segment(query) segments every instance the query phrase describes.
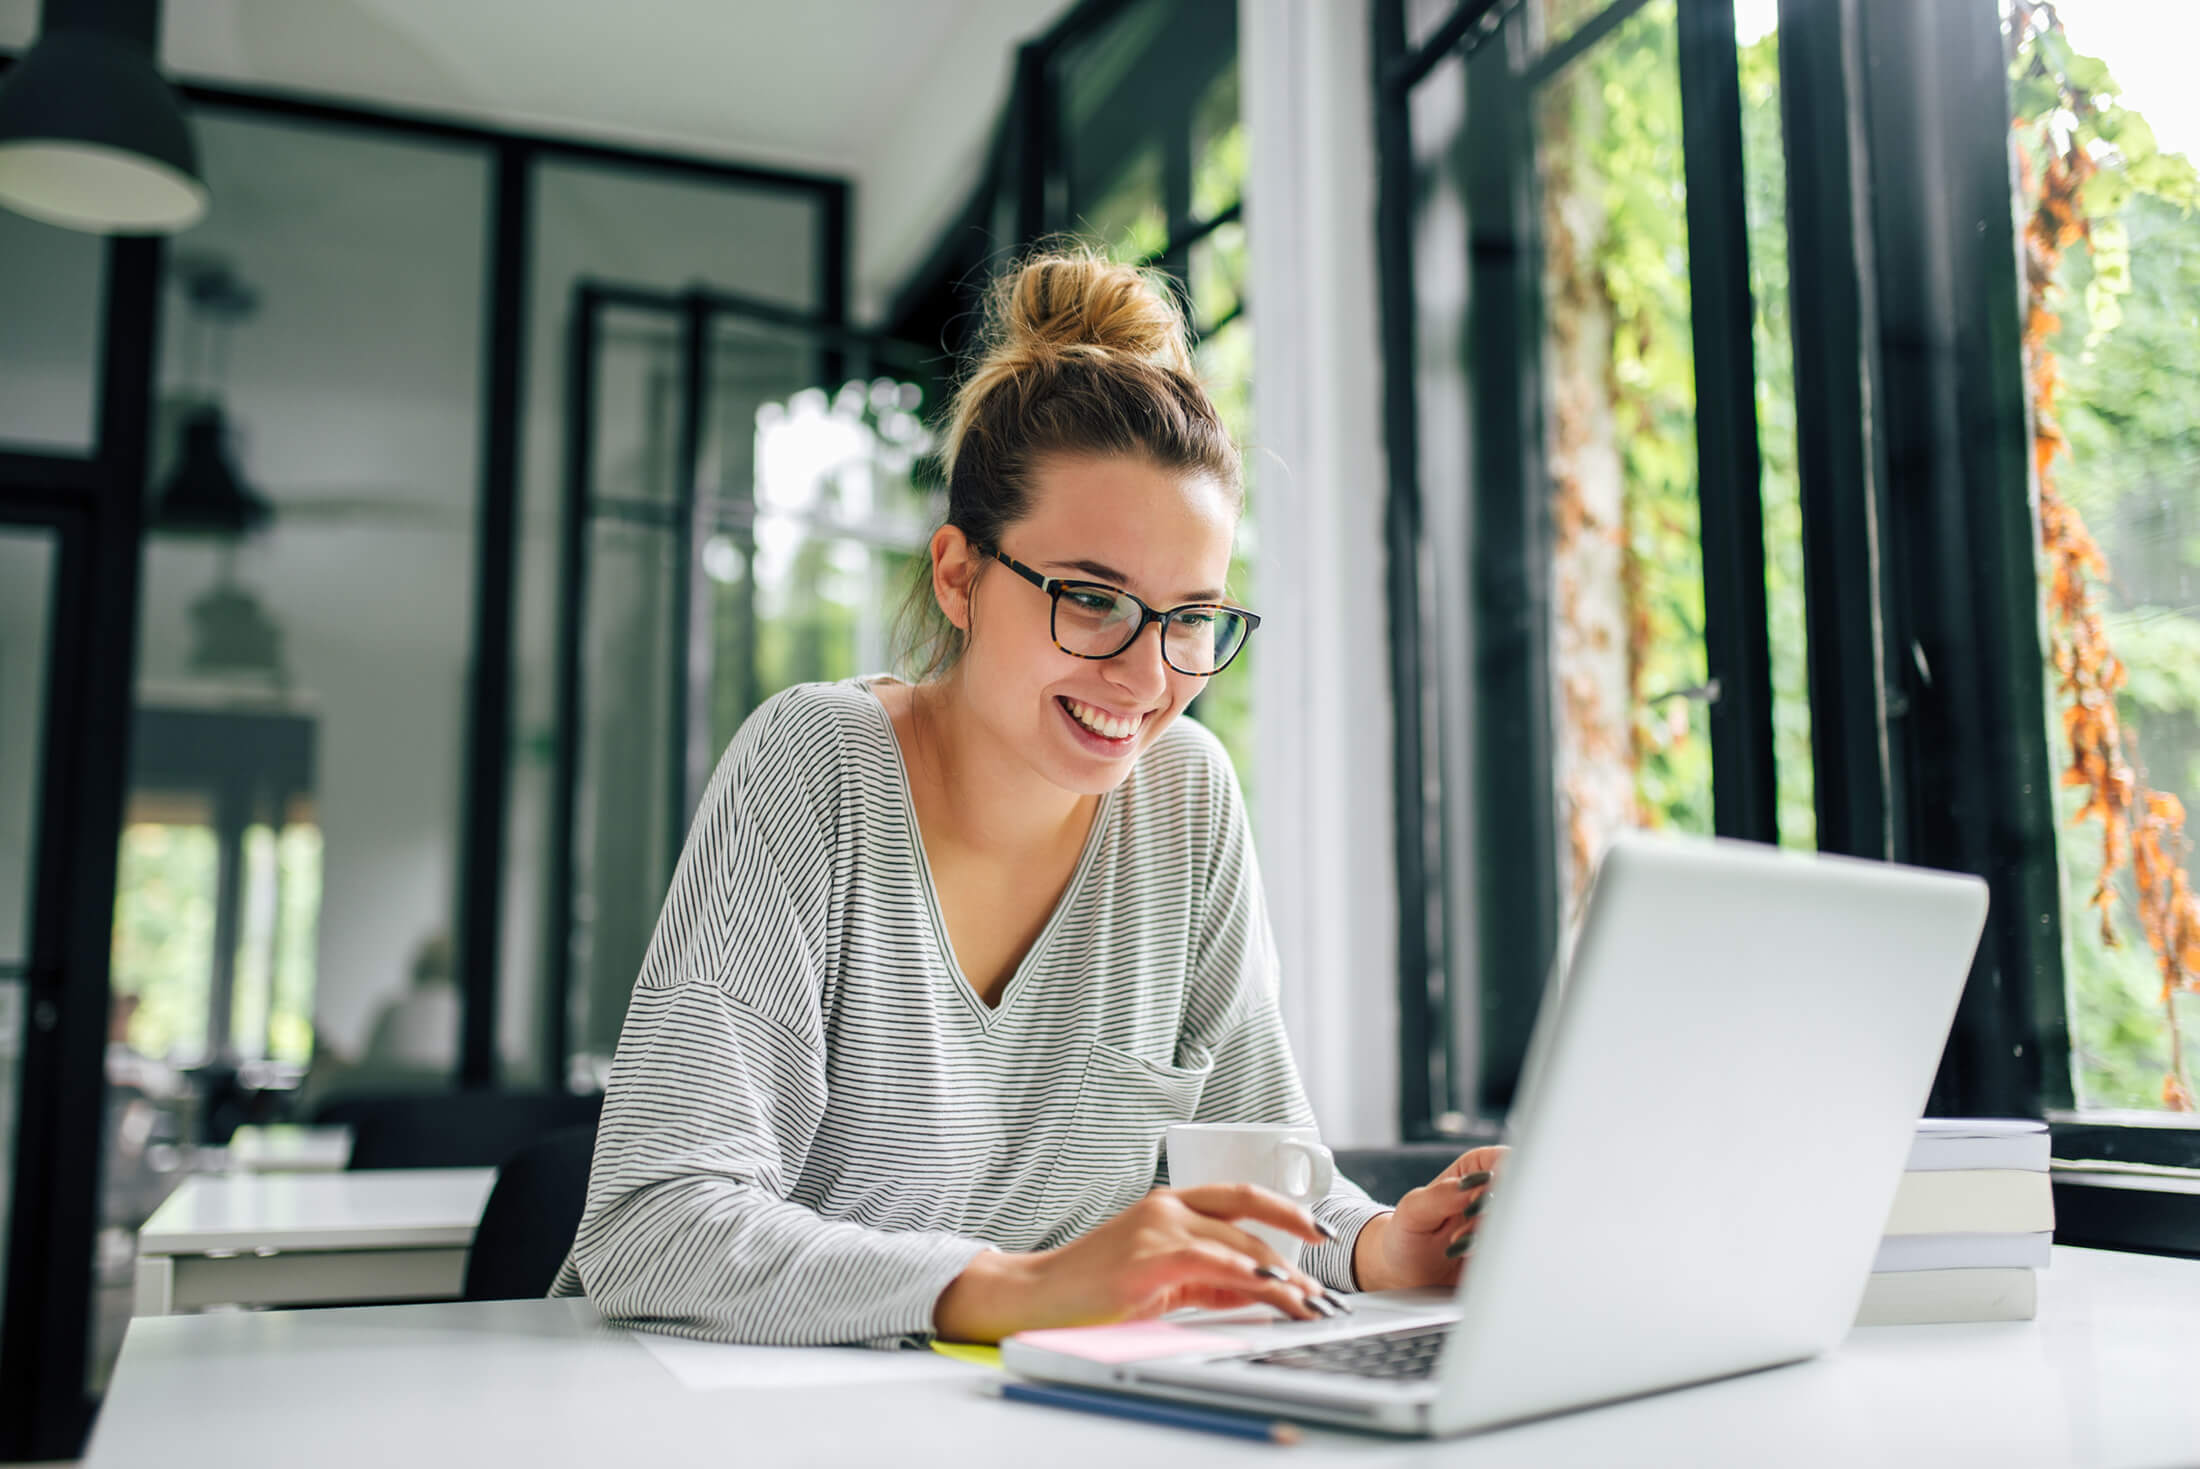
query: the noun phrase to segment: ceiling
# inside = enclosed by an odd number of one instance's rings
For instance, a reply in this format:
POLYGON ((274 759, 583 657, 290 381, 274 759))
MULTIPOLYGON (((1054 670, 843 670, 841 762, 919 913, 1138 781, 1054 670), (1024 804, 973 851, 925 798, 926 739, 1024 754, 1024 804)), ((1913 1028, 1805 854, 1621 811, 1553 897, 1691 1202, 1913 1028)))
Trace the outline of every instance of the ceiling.
MULTIPOLYGON (((1015 47, 1068 8, 1068 0, 459 0, 168 0, 161 62, 174 79, 279 89, 524 129, 844 175, 856 186, 855 281, 859 314, 875 312, 963 201, 978 171, 1009 84, 1015 47)), ((0 0, 0 47, 20 51, 36 34, 39 0, 0 0)))

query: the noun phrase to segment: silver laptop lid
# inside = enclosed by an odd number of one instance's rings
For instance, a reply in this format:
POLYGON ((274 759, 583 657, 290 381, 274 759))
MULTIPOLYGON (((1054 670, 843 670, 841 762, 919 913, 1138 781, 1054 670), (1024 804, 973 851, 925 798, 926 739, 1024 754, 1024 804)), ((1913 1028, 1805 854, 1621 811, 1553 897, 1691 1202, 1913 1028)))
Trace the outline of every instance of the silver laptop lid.
POLYGON ((1464 1315, 1444 1354, 1430 1429, 1451 1433, 1809 1357, 1834 1346, 1851 1324, 1984 920, 1988 890, 1978 878, 1731 843, 1626 835, 1606 853, 1562 987, 1543 1002, 1509 1128, 1515 1149, 1493 1194, 1461 1299, 1464 1315))

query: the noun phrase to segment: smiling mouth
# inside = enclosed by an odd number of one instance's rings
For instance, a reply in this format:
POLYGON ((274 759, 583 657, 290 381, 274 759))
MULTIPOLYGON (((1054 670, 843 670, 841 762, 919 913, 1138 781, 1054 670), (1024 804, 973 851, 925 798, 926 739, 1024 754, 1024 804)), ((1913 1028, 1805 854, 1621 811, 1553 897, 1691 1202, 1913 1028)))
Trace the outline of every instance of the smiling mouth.
POLYGON ((1118 716, 1066 696, 1057 696, 1057 702, 1081 728, 1101 739, 1113 742, 1127 742, 1134 737, 1143 724, 1144 716, 1129 718, 1118 716))

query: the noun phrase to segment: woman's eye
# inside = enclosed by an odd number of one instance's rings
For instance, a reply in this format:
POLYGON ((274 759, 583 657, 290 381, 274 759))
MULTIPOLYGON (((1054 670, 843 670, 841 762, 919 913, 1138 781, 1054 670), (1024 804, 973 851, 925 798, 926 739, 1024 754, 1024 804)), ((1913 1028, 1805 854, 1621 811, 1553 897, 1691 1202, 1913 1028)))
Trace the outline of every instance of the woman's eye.
POLYGON ((1216 620, 1216 614, 1210 611, 1179 612, 1174 619, 1177 623, 1189 631, 1204 633, 1211 630, 1216 620))
POLYGON ((1111 595, 1098 591, 1071 589, 1065 592, 1064 596, 1077 611, 1097 615, 1104 615, 1114 610, 1117 600, 1111 595))

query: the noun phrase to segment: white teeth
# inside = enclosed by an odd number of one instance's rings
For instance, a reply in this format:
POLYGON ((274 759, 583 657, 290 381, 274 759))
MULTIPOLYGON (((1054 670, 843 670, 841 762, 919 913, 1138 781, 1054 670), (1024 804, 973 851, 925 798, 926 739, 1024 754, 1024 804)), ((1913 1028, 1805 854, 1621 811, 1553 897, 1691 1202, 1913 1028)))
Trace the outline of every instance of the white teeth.
POLYGON ((1137 730, 1139 721, 1111 715, 1073 699, 1064 697, 1063 703, 1079 723, 1095 733, 1111 739, 1127 739, 1137 730))

